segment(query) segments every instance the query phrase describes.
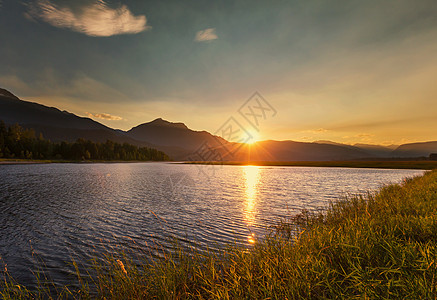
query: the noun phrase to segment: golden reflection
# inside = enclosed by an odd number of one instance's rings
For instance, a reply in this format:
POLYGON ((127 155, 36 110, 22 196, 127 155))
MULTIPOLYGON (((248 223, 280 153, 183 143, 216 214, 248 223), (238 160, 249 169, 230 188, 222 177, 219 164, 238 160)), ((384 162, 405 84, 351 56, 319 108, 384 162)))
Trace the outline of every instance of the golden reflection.
POLYGON ((255 209, 257 197, 257 193, 259 177, 259 166, 244 166, 243 168, 245 179, 245 188, 246 204, 244 214, 247 225, 249 226, 253 225, 255 217, 255 209))
POLYGON ((252 234, 248 236, 248 241, 250 244, 254 244, 256 242, 255 235, 253 232, 252 234))

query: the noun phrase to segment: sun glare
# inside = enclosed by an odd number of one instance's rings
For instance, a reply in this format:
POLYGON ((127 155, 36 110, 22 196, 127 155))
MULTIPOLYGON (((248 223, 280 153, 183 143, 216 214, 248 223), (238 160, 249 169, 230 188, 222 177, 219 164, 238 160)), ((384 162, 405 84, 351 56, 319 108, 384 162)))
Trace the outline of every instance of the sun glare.
POLYGON ((254 130, 249 130, 251 131, 248 131, 249 136, 250 134, 250 139, 245 143, 249 144, 252 144, 257 142, 260 141, 260 136, 259 132, 254 130))

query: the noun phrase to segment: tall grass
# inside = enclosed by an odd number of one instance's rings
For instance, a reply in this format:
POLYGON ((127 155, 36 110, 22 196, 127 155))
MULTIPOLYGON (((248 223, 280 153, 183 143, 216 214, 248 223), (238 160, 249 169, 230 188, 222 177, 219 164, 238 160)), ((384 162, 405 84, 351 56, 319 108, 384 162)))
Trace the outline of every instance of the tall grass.
POLYGON ((30 291, 14 282, 12 278, 5 279, 0 290, 4 299, 51 297, 71 298, 130 299, 322 299, 343 298, 350 299, 399 298, 418 299, 437 299, 437 171, 432 171, 423 176, 410 179, 399 185, 392 185, 382 188, 378 193, 346 198, 333 204, 323 213, 304 212, 278 223, 267 237, 259 241, 251 250, 235 247, 230 247, 219 252, 199 252, 193 248, 186 250, 176 246, 174 250, 163 253, 163 258, 158 260, 145 259, 142 263, 135 263, 126 256, 108 256, 104 263, 95 261, 92 275, 84 277, 78 275, 79 288, 73 292, 66 288, 56 295, 30 291))

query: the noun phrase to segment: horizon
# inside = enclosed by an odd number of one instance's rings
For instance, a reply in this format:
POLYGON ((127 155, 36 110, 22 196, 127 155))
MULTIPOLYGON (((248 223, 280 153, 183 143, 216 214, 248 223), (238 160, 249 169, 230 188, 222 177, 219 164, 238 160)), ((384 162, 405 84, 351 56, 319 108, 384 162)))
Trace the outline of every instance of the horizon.
MULTIPOLYGON (((111 128, 126 130, 150 120, 161 118, 175 122, 182 122, 194 130, 204 130, 214 134, 257 91, 275 112, 274 117, 265 118, 250 134, 258 140, 289 140, 302 142, 331 141, 343 144, 397 145, 437 140, 436 96, 437 58, 437 41, 434 37, 437 33, 437 6, 432 0, 413 3, 406 1, 356 1, 314 2, 303 4, 296 1, 265 3, 261 1, 226 3, 207 3, 198 1, 158 3, 132 0, 120 2, 87 0, 76 1, 54 0, 22 1, 2 0, 0 4, 0 33, 8 45, 0 48, 0 85, 25 100, 65 110, 83 117, 88 117, 111 128)), ((251 128, 249 123, 241 117, 238 121, 245 128, 251 128)))
MULTIPOLYGON (((258 134, 255 138, 251 138, 248 142, 243 142, 243 144, 253 145, 259 142, 275 141, 284 142, 289 141, 293 142, 312 143, 336 144, 348 146, 378 146, 382 147, 395 149, 395 148, 405 144, 412 144, 419 143, 436 142, 433 140, 417 141, 413 141, 405 143, 397 144, 375 144, 362 142, 348 143, 347 142, 343 143, 337 141, 329 140, 324 140, 302 141, 287 139, 259 139, 259 133, 254 130, 251 130, 251 134, 258 134)), ((214 134, 204 129, 195 129, 185 122, 181 120, 168 120, 164 118, 160 117, 147 121, 142 121, 142 122, 131 127, 126 129, 115 128, 110 125, 106 124, 97 118, 92 118, 92 116, 83 116, 77 115, 78 117, 87 118, 94 121, 109 127, 110 128, 116 130, 120 130, 126 132, 136 127, 146 124, 154 122, 159 120, 173 124, 182 124, 190 130, 197 131, 197 132, 206 131, 211 134, 215 135, 214 134)), ((0 89, 3 89, 15 96, 21 101, 31 102, 43 105, 57 109, 61 111, 65 111, 69 113, 73 113, 59 107, 46 105, 44 104, 26 100, 21 98, 13 93, 13 92, 4 87, 0 87, 0 89)))

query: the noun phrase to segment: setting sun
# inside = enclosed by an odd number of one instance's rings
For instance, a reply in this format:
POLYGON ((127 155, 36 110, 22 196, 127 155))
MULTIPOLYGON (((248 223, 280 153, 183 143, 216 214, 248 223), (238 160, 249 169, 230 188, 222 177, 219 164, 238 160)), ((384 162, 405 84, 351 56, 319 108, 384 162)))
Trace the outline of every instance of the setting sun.
POLYGON ((260 141, 260 133, 258 131, 254 130, 251 130, 247 131, 250 136, 250 140, 249 138, 246 142, 246 144, 253 144, 260 141))

